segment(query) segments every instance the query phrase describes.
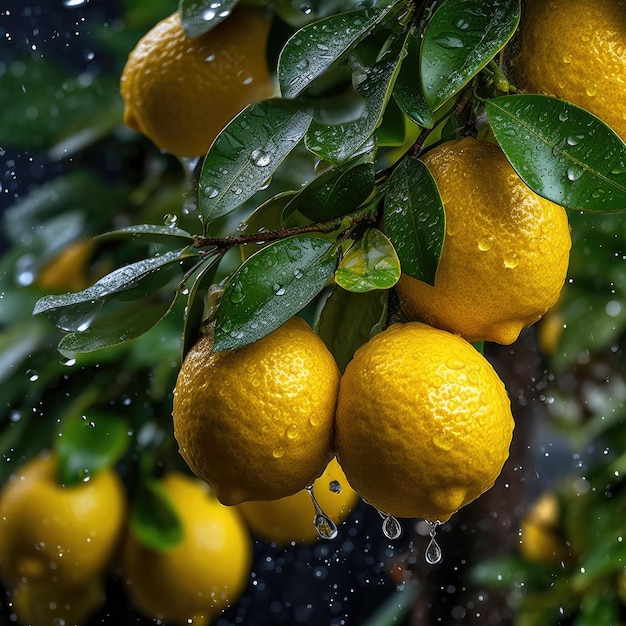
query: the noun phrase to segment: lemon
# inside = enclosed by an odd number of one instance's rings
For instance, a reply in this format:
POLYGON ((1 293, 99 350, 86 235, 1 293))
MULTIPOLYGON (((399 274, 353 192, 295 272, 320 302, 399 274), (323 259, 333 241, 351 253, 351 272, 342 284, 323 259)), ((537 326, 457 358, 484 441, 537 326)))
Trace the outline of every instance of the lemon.
POLYGON ((270 500, 293 494, 311 484, 322 472, 332 456, 333 424, 339 384, 339 373, 334 359, 322 341, 301 318, 293 317, 282 326, 261 340, 232 351, 211 352, 213 343, 210 333, 199 340, 186 356, 176 382, 173 407, 174 431, 181 454, 194 473, 212 486, 221 502, 230 505, 247 500, 270 500))
POLYGON ((118 540, 125 513, 125 497, 122 484, 114 470, 104 469, 92 476, 88 482, 66 487, 58 484, 56 456, 52 455, 40 455, 27 462, 12 475, 4 486, 0 495, 0 575, 7 585, 13 585, 22 580, 34 581, 51 581, 66 585, 78 585, 101 574, 109 563, 118 540))
POLYGON ((560 505, 556 493, 547 490, 539 496, 531 505, 521 521, 520 546, 520 552, 527 560, 548 565, 557 565, 562 562, 568 562, 572 556, 571 552, 565 541, 559 534, 560 505))
MULTIPOLYGON (((319 537, 313 523, 315 510, 308 492, 303 490, 288 497, 267 501, 250 501, 239 504, 238 508, 249 527, 256 535, 269 542, 284 545, 292 542, 305 544, 313 542, 319 537)), ((357 503, 358 495, 350 486, 337 460, 332 459, 324 472, 313 484, 315 498, 323 512, 337 524, 346 519, 357 503)))
POLYGON ((37 278, 37 283, 41 288, 51 291, 79 291, 88 287, 91 282, 88 269, 90 259, 95 248, 93 239, 82 239, 71 243, 62 250, 48 263, 42 269, 37 278))
POLYGON ((27 626, 81 626, 99 609, 105 604, 105 598, 104 585, 100 579, 94 579, 76 586, 68 588, 58 583, 41 580, 21 582, 8 594, 18 623, 27 626))
POLYGON ((461 337, 419 322, 393 324, 358 349, 342 376, 336 418, 338 459, 350 483, 363 499, 386 514, 444 522, 461 507, 472 501, 493 485, 507 458, 514 425, 508 396, 502 382, 488 361, 461 337))
POLYGON ((529 0, 521 24, 521 37, 520 54, 514 61, 514 73, 517 86, 533 92, 542 92, 556 95, 590 111, 611 126, 622 139, 626 141, 626 58, 625 52, 626 32, 626 4, 621 0, 529 0))
POLYGON ((159 147, 178 156, 193 157, 205 154, 217 135, 227 123, 249 104, 265 99, 274 93, 273 80, 268 70, 265 52, 270 23, 270 17, 260 9, 245 7, 235 9, 231 15, 207 33, 193 39, 187 39, 177 12, 159 23, 142 38, 129 56, 121 77, 120 87, 125 106, 124 121, 129 127, 146 135, 159 147))
POLYGON ((566 277, 571 241, 566 211, 561 207, 537 195, 523 183, 496 144, 469 138, 446 142, 429 151, 423 158, 438 185, 445 208, 446 230, 441 257, 433 286, 404 274, 400 278, 397 289, 402 308, 408 317, 461 335, 470 342, 493 341, 503 344, 513 343, 523 328, 532 325, 557 301, 566 277))
POLYGON ((159 552, 142 544, 130 530, 124 543, 122 560, 124 580, 129 597, 138 609, 148 617, 182 625, 204 625, 237 600, 247 582, 251 564, 251 541, 245 526, 234 508, 229 508, 220 504, 205 484, 196 479, 177 472, 170 472, 163 477, 162 484, 180 516, 184 533, 182 542, 172 549, 159 552))

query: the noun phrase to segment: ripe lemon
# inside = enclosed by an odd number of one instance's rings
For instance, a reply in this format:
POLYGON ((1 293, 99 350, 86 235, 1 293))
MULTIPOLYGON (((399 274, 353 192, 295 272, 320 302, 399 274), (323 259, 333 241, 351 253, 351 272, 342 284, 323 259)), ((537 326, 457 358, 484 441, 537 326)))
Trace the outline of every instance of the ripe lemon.
POLYGON ((0 495, 0 574, 5 582, 11 586, 23 579, 33 582, 41 580, 51 581, 66 585, 78 585, 99 575, 107 566, 117 543, 125 512, 125 497, 121 481, 112 469, 104 469, 92 476, 88 482, 66 487, 58 484, 56 456, 41 455, 29 461, 16 471, 4 486, 0 495))
POLYGON ((446 211, 446 230, 441 258, 433 286, 403 274, 397 285, 401 306, 408 317, 461 335, 470 342, 487 340, 505 344, 514 342, 523 328, 533 324, 557 301, 566 277, 571 241, 567 216, 563 208, 535 194, 521 181, 497 145, 467 137, 457 141, 446 142, 428 152, 423 159, 437 182, 446 211))
POLYGON ((227 123, 249 104, 270 97, 274 91, 272 79, 268 70, 265 53, 270 23, 270 17, 262 10, 248 7, 236 9, 230 16, 207 33, 193 39, 187 39, 177 12, 159 23, 142 38, 129 56, 122 75, 120 87, 125 106, 124 121, 129 127, 146 135, 159 147, 178 156, 193 157, 205 154, 217 135, 227 123))
POLYGON ((626 141, 626 57, 624 50, 626 39, 626 4, 621 0, 529 0, 521 24, 521 37, 520 54, 514 61, 514 72, 517 85, 529 91, 554 94, 590 111, 611 126, 620 137, 626 141))
MULTIPOLYGON (((282 545, 292 543, 313 543, 318 537, 313 522, 315 515, 315 510, 307 490, 303 490, 287 497, 269 501, 250 501, 239 504, 238 508, 247 524, 255 534, 267 541, 282 545)), ((337 524, 344 520, 350 513, 358 502, 358 495, 350 486, 337 460, 332 459, 324 472, 313 484, 315 497, 322 510, 337 524)))
POLYGON ((204 625, 237 599, 247 583, 251 564, 251 541, 246 528, 235 509, 221 505, 203 482, 180 473, 172 472, 163 477, 162 484, 180 515, 184 534, 182 542, 170 550, 158 551, 142 544, 130 529, 123 547, 123 574, 129 597, 139 610, 149 617, 180 625, 204 625))
POLYGON ((558 530, 560 514, 560 507, 558 499, 554 492, 548 491, 540 495, 531 505, 521 521, 520 552, 525 558, 531 561, 548 565, 556 565, 570 560, 572 556, 571 552, 565 541, 560 535, 558 530))
POLYGON ((332 356, 322 341, 301 318, 294 317, 265 338, 236 350, 212 353, 212 334, 205 335, 187 354, 176 382, 173 407, 174 431, 182 455, 194 473, 211 485, 222 503, 232 505, 247 500, 269 500, 291 495, 311 484, 322 472, 332 456, 333 422, 339 383, 339 371, 332 356))
POLYGON ((94 241, 90 239, 82 239, 71 243, 42 268, 37 278, 37 283, 42 289, 53 291, 79 291, 88 287, 91 282, 88 270, 89 261, 94 249, 94 241))
POLYGON ((502 382, 488 361, 461 337, 419 322, 394 324, 359 348, 345 370, 341 383, 336 417, 337 447, 339 461, 350 483, 363 499, 385 513, 400 517, 418 517, 443 522, 461 507, 470 502, 492 486, 507 458, 514 425, 508 396, 502 382))
POLYGON ((73 587, 68 587, 49 581, 32 581, 20 582, 9 594, 13 611, 17 618, 18 623, 27 626, 81 626, 100 608, 104 605, 106 599, 102 580, 94 579, 73 587))

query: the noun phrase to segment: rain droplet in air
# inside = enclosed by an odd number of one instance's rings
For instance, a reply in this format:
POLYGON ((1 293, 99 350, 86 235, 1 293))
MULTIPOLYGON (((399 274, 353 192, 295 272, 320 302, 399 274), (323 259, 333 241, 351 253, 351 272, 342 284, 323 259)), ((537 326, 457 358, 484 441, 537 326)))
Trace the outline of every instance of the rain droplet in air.
POLYGON ((428 522, 430 526, 430 541, 426 549, 425 554, 425 559, 429 564, 433 565, 439 563, 442 559, 442 551, 440 547, 435 538, 436 532, 439 522, 428 522))
POLYGON ((38 380, 39 378, 39 372, 33 369, 29 369, 26 373, 27 377, 30 382, 34 382, 38 380))
POLYGON ((378 510, 378 512, 382 519, 383 519, 382 528, 383 533, 387 539, 392 540, 398 539, 402 533, 402 528, 400 522, 393 516, 378 510))
POLYGON ((315 497, 313 490, 313 485, 309 485, 306 489, 312 501, 315 511, 315 516, 313 522, 314 526, 319 537, 323 539, 333 539, 337 536, 338 532, 337 526, 329 516, 322 510, 315 497))

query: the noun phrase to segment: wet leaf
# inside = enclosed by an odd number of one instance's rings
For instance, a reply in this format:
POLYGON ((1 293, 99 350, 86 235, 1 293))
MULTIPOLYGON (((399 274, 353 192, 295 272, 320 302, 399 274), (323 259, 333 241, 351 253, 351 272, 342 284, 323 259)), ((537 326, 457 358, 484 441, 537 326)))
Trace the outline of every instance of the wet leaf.
POLYGON ((131 529, 140 542, 153 550, 162 551, 174 548, 182 541, 184 533, 181 519, 175 506, 163 486, 156 478, 145 478, 140 481, 134 502, 130 521, 131 529))
POLYGON ((185 259, 197 255, 180 250, 143 260, 118 269, 105 276, 90 287, 80 292, 46 296, 36 303, 33 315, 42 314, 64 331, 79 331, 87 329, 105 302, 123 294, 131 299, 143 297, 153 289, 166 284, 178 274, 182 274, 181 264, 185 259))
POLYGON ((210 149, 204 161, 199 181, 199 206, 203 221, 208 222, 228 214, 256 193, 270 177, 282 161, 304 136, 311 122, 310 114, 297 108, 294 104, 284 100, 274 99, 249 106, 222 131, 210 149))
POLYGON ((424 128, 431 128, 435 125, 436 114, 427 103, 419 74, 415 69, 419 67, 421 50, 421 39, 418 33, 411 33, 406 42, 406 55, 403 60, 393 91, 394 98, 401 110, 418 125, 424 128))
POLYGON ((355 350, 367 341, 375 334, 381 331, 387 314, 387 307, 388 291, 372 291, 365 293, 352 293, 337 286, 327 299, 322 310, 316 326, 317 331, 333 355, 341 372, 345 370, 347 363, 351 360, 355 350))
POLYGON ((420 73, 426 101, 434 111, 452 96, 460 91, 504 46, 515 32, 519 23, 521 9, 519 0, 448 0, 436 11, 424 32, 420 60, 420 73))
POLYGON ((173 305, 176 295, 173 290, 168 293, 155 292, 141 299, 123 303, 115 302, 104 304, 93 321, 88 325, 84 321, 84 329, 68 332, 60 341, 58 347, 59 351, 68 357, 72 357, 79 353, 86 353, 126 343, 148 331, 164 317, 173 305))
MULTIPOLYGON (((310 151, 322 158, 336 164, 342 163, 356 153, 374 133, 381 122, 386 105, 391 95, 395 78, 399 68, 399 61, 407 31, 391 32, 384 29, 385 38, 382 49, 378 47, 379 41, 365 41, 350 54, 346 61, 352 69, 354 87, 365 103, 362 112, 357 119, 334 125, 322 124, 313 120, 305 138, 305 144, 310 151)), ((397 24, 394 16, 393 21, 397 24)))
POLYGON ((345 164, 326 171, 312 181, 293 198, 285 208, 284 214, 288 215, 297 210, 314 222, 321 222, 339 217, 356 209, 370 194, 374 188, 374 165, 370 163, 362 163, 350 161, 345 164))
POLYGON ((182 286, 182 294, 187 293, 187 303, 184 316, 182 336, 182 356, 183 360, 189 350, 195 343, 199 337, 201 324, 204 318, 205 308, 205 299, 206 293, 213 282, 221 257, 214 257, 207 260, 195 271, 191 275, 182 286))
POLYGON ((297 96, 316 78, 322 74, 334 63, 359 43, 375 26, 392 7, 384 9, 364 9, 331 16, 311 23, 298 30, 286 43, 281 53, 278 64, 278 77, 283 97, 290 98, 297 96))
POLYGON ((403 272, 427 283, 433 285, 443 245, 445 233, 445 217, 443 204, 436 183, 424 163, 412 157, 406 157, 395 169, 388 183, 384 209, 384 222, 385 230, 397 252, 401 263, 403 272))
POLYGON ((195 38, 207 32, 229 16, 232 9, 237 3, 238 0, 179 0, 178 10, 181 16, 181 20, 185 33, 188 38, 195 38))
POLYGON ((103 240, 122 238, 143 239, 151 241, 163 242, 171 239, 189 243, 193 243, 193 235, 182 229, 174 226, 157 225, 149 224, 141 224, 121 228, 113 230, 98 236, 96 239, 103 240))
POLYGON ((617 211, 626 209, 626 145, 607 125, 587 111, 565 101, 542 95, 514 95, 495 98, 486 103, 488 119, 496 139, 518 174, 531 189, 552 201, 571 209, 591 211, 617 211))
POLYGON ((297 235, 268 245, 252 256, 233 274, 223 295, 217 314, 214 345, 215 350, 233 349, 257 341, 277 328, 298 312, 316 296, 332 276, 336 265, 335 256, 332 252, 333 245, 327 240, 317 236, 297 235))
POLYGON ((129 442, 127 421, 119 416, 94 411, 90 411, 84 415, 73 415, 63 419, 59 436, 56 440, 56 450, 59 461, 59 477, 62 484, 67 485, 72 485, 83 482, 87 482, 101 470, 114 464, 121 458, 128 446, 129 442))
POLYGON ((341 260, 335 274, 335 279, 338 285, 348 291, 360 293, 376 290, 388 289, 394 286, 400 277, 401 271, 400 262, 392 244, 382 232, 371 227, 364 233, 363 237, 350 248, 341 260))

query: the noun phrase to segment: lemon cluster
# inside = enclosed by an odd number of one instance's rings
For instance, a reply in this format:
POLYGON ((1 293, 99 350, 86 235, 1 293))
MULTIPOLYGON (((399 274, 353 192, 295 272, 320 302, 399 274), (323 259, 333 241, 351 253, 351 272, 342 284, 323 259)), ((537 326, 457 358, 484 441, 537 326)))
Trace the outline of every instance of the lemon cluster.
POLYGON ((188 475, 172 472, 162 477, 161 486, 179 516, 183 531, 183 541, 169 550, 157 550, 144 544, 128 522, 125 489, 115 469, 105 467, 86 481, 68 487, 59 483, 56 455, 42 453, 22 465, 9 479, 0 493, 0 578, 8 591, 17 622, 25 626, 49 626, 53 624, 83 625, 105 602, 104 578, 114 571, 120 570, 130 601, 146 616, 182 626, 189 624, 205 625, 239 597, 247 583, 251 565, 251 540, 244 522, 235 510, 220 504, 204 483, 188 475))

